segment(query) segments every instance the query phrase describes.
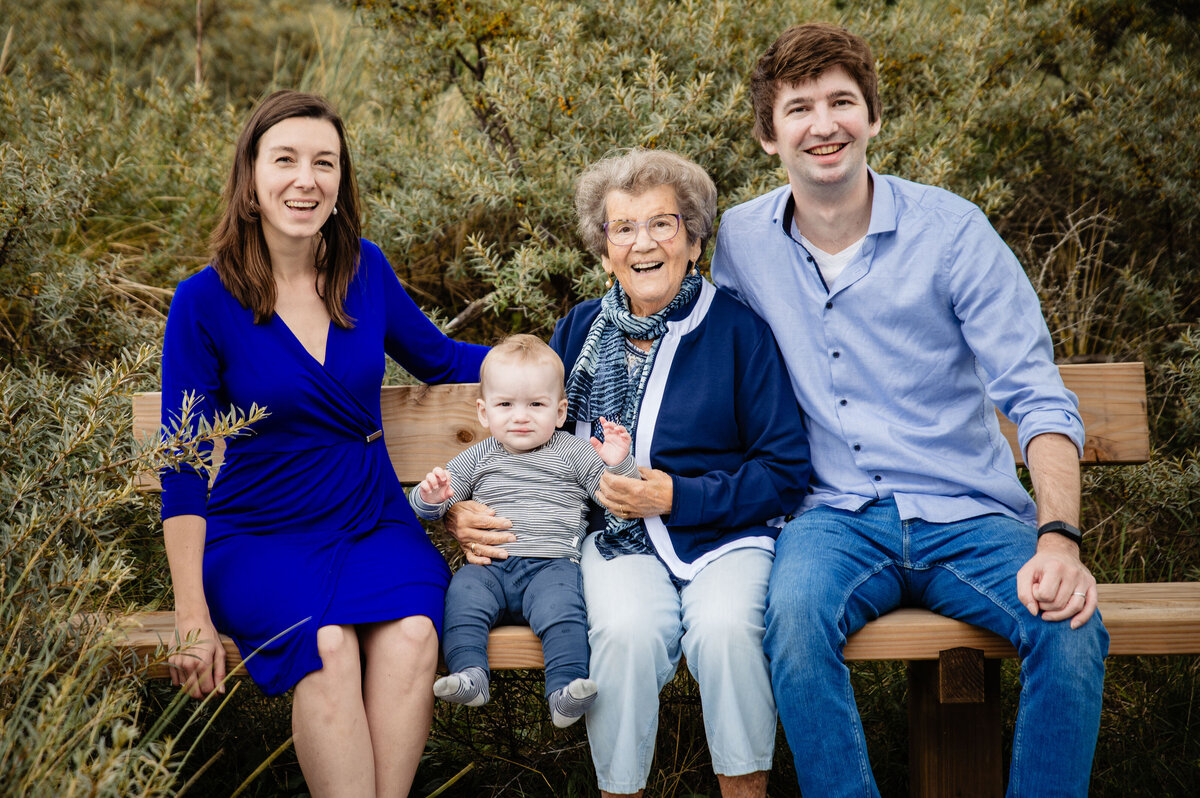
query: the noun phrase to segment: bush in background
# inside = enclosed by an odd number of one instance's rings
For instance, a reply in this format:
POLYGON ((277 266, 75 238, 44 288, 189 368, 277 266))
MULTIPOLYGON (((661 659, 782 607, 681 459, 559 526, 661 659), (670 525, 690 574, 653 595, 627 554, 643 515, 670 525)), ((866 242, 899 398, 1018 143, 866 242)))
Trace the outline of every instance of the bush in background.
MULTIPOLYGON (((572 184, 583 166, 617 147, 677 148, 705 166, 717 181, 722 209, 782 183, 786 176, 752 139, 745 81, 754 59, 790 20, 838 19, 876 47, 885 118, 870 161, 878 170, 944 186, 980 203, 1021 258, 1042 298, 1060 359, 1142 359, 1147 363, 1156 454, 1150 465, 1087 473, 1085 519, 1095 571, 1103 581, 1200 579, 1200 447, 1196 240, 1200 145, 1191 133, 1200 104, 1198 20, 1193 3, 1110 0, 938 4, 764 1, 753 7, 715 0, 672 3, 359 0, 352 4, 235 0, 203 3, 203 83, 195 85, 195 2, 53 2, 0 6, 0 426, 6 442, 0 462, 0 784, 51 792, 227 794, 246 780, 248 795, 304 794, 287 741, 287 702, 264 699, 245 681, 208 736, 194 739, 216 708, 182 709, 168 685, 140 683, 134 663, 110 663, 102 656, 102 628, 73 631, 64 621, 79 610, 158 606, 170 599, 155 503, 129 491, 142 453, 129 441, 127 393, 157 386, 156 344, 173 284, 203 265, 235 134, 254 99, 282 85, 330 95, 347 119, 366 205, 366 226, 421 306, 463 336, 483 343, 513 331, 543 334, 571 304, 601 292, 601 270, 583 250, 574 228, 572 184)), ((440 706, 417 792, 447 795, 595 795, 583 729, 555 730, 545 722, 539 674, 498 674, 496 705, 480 712, 440 706)), ((1190 731, 1200 679, 1195 658, 1139 658, 1112 662, 1093 788, 1094 795, 1189 794, 1200 790, 1200 738, 1190 731)), ((684 675, 665 694, 652 794, 715 794, 692 681, 684 675)), ((893 663, 862 663, 853 674, 882 791, 902 795, 907 787, 903 668, 893 663)), ((793 794, 790 756, 781 740, 771 794, 793 794)), ((1008 668, 1007 695, 1015 695, 1015 669, 1008 668)))

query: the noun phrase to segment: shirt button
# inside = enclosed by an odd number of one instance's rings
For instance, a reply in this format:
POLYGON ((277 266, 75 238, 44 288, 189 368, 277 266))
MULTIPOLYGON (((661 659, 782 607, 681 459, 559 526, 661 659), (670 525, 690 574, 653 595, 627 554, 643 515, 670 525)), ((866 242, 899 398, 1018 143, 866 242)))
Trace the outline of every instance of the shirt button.
POLYGON ((859 444, 854 444, 853 446, 853 450, 856 451, 861 451, 861 445, 859 444))
POLYGON ((832 309, 834 303, 830 302, 826 302, 825 307, 825 309, 832 309))
POLYGON ((839 351, 835 351, 832 353, 832 357, 836 359, 840 357, 840 353, 839 351))
POLYGON ((815 263, 815 259, 811 256, 808 256, 806 260, 810 263, 815 263))
POLYGON ((838 403, 842 406, 846 406, 849 402, 845 399, 843 399, 838 403))
POLYGON ((879 475, 875 475, 874 478, 875 481, 878 482, 882 480, 882 477, 879 475))

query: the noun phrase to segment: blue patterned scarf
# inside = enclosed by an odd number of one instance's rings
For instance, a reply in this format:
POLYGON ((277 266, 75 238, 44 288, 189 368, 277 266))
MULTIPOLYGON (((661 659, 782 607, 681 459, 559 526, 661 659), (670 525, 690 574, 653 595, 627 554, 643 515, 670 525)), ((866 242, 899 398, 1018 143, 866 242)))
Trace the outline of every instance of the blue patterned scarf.
MULTIPOLYGON (((626 293, 617 281, 601 300, 601 311, 592 324, 566 383, 569 422, 586 421, 590 423, 593 435, 604 440, 598 420, 601 416, 615 423, 624 424, 635 442, 639 408, 669 317, 679 308, 690 304, 701 289, 702 279, 693 271, 689 270, 677 295, 665 308, 649 316, 636 316, 630 311, 626 293), (653 341, 634 386, 630 377, 624 352, 626 339, 653 341)), ((622 541, 640 533, 644 539, 644 523, 642 519, 624 520, 606 511, 606 528, 597 539, 597 547, 623 549, 622 541)))

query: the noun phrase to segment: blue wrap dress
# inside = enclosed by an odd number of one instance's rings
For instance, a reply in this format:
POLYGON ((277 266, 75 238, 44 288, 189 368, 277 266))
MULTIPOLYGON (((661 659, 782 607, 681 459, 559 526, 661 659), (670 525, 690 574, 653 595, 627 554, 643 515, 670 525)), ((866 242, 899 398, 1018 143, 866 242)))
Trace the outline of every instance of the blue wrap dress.
POLYGON ((192 513, 207 518, 202 583, 216 629, 234 638, 253 680, 268 694, 282 693, 322 665, 316 646, 316 631, 323 625, 367 623, 420 615, 429 616, 440 634, 448 567, 414 516, 392 468, 381 434, 380 391, 387 353, 418 379, 432 383, 477 381, 485 347, 452 341, 428 320, 403 289, 379 248, 363 239, 360 262, 345 302, 355 325, 349 330, 330 324, 324 365, 314 359, 277 314, 261 325, 225 288, 211 265, 179 285, 171 305, 164 340, 162 422, 169 429, 177 427, 183 396, 194 392, 202 416, 257 404, 270 414, 245 435, 229 439, 224 464, 209 493, 206 478, 189 467, 163 470, 163 518, 192 513))

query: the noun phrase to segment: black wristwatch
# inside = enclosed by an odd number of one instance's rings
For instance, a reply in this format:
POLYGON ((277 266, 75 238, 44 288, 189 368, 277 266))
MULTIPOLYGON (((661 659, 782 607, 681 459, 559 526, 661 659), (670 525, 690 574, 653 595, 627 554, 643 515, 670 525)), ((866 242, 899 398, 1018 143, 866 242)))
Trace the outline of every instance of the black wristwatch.
POLYGON ((1048 533, 1057 533, 1071 540, 1078 546, 1082 547, 1082 533, 1078 528, 1063 521, 1052 521, 1040 526, 1037 533, 1039 539, 1044 535, 1048 533))

